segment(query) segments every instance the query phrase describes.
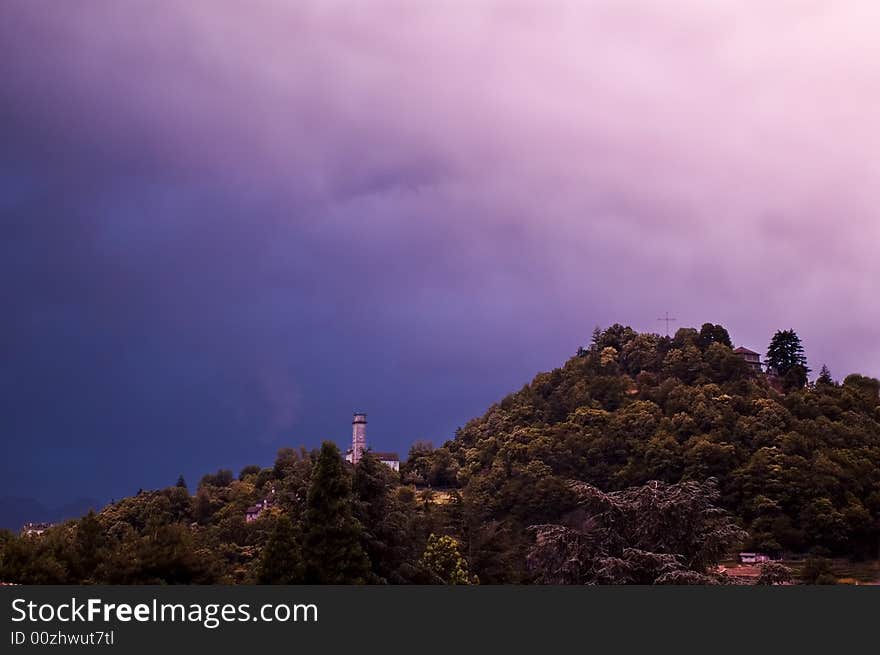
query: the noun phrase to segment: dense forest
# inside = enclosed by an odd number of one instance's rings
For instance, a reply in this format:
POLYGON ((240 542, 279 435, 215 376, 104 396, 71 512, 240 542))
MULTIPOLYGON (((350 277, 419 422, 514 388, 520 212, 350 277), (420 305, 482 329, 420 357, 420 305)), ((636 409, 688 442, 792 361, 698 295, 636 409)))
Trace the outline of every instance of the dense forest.
MULTIPOLYGON (((192 494, 182 477, 173 488, 142 492, 34 537, 0 532, 0 581, 27 583, 377 583, 464 584, 481 583, 647 584, 732 583, 716 564, 736 549, 809 557, 809 582, 829 577, 824 557, 880 558, 880 381, 855 374, 837 383, 825 367, 812 384, 798 336, 791 330, 776 333, 767 352, 767 375, 752 367, 735 353, 725 328, 707 323, 700 329, 681 329, 672 337, 640 333, 619 325, 594 332, 592 341, 560 368, 544 373, 464 426, 440 448, 424 442, 414 444, 399 475, 368 453, 354 468, 331 442, 314 451, 282 449, 272 467, 247 466, 236 476, 225 470, 204 476, 192 494), (255 521, 245 521, 247 507, 271 499, 255 521)), ((758 582, 784 582, 791 576, 784 565, 767 565, 758 582)))

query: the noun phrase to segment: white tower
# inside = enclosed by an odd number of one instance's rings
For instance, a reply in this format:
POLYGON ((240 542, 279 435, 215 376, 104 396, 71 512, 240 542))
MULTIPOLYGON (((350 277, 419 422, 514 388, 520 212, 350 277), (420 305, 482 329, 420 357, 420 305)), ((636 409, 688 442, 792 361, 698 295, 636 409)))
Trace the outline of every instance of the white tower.
POLYGON ((352 464, 357 464, 366 448, 366 424, 367 422, 365 413, 355 413, 353 419, 352 443, 351 460, 352 464))

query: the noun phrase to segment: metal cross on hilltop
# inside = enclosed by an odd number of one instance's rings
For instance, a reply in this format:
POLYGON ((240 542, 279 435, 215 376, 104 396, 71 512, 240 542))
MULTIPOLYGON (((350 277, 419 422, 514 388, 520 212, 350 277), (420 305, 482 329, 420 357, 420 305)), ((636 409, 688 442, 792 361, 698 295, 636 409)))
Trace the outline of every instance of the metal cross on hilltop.
POLYGON ((664 321, 666 325, 666 336, 669 337, 669 323, 678 320, 674 317, 670 317, 668 312, 665 312, 665 316, 657 319, 659 321, 664 321))

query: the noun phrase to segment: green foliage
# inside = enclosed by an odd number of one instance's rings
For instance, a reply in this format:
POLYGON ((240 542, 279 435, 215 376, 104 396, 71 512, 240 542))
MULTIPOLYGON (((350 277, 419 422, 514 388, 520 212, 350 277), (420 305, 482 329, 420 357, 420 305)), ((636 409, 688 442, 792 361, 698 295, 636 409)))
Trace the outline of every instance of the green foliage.
POLYGON ((713 344, 720 344, 728 348, 732 348, 732 343, 728 332, 722 325, 708 323, 704 323, 701 328, 698 340, 701 349, 705 350, 713 344))
POLYGON ((860 409, 867 411, 874 410, 875 417, 877 413, 876 409, 880 408, 880 380, 856 374, 851 374, 844 379, 843 386, 852 393, 852 397, 857 403, 860 409))
POLYGON ((282 515, 276 522, 275 528, 261 555, 257 577, 257 581, 261 584, 298 584, 302 582, 304 577, 304 567, 299 537, 296 530, 288 517, 282 515))
POLYGON ((224 469, 220 469, 216 473, 204 475, 199 484, 199 488, 208 486, 219 487, 227 487, 233 482, 234 478, 232 471, 224 469))
MULTIPOLYGON (((851 374, 839 385, 822 373, 814 386, 803 386, 789 335, 782 334, 795 358, 782 394, 777 381, 756 373, 731 350, 725 328, 707 323, 699 330, 681 328, 672 339, 618 325, 594 333, 591 345, 557 369, 543 373, 455 432, 455 438, 437 448, 416 441, 398 477, 368 452, 354 468, 343 462, 336 447, 326 442, 318 452, 281 448, 272 467, 245 466, 236 480, 228 469, 204 476, 192 497, 181 478, 175 487, 143 492, 35 537, 0 533, 0 580, 34 584, 100 583, 217 584, 264 582, 399 583, 461 582, 477 575, 482 583, 577 582, 711 583, 721 581, 712 572, 713 563, 739 538, 748 550, 873 558, 880 552, 880 380, 851 374), (270 499, 257 521, 245 523, 245 509, 270 499), (749 532, 744 537, 731 517, 749 532)), ((834 574, 822 561, 804 567, 809 582, 835 582, 834 574)), ((783 573, 768 566, 764 581, 779 582, 783 573)))
POLYGON ((101 578, 102 556, 107 543, 107 537, 104 532, 103 528, 94 512, 90 511, 87 515, 80 520, 75 528, 71 545, 70 572, 75 579, 85 582, 96 582, 101 578))
POLYGON ((363 548, 372 564, 376 581, 385 582, 391 581, 398 582, 405 580, 411 573, 407 568, 407 564, 415 561, 416 553, 413 548, 418 541, 418 535, 414 533, 412 518, 416 511, 413 495, 400 497, 396 492, 398 482, 395 473, 379 461, 371 451, 366 451, 358 463, 353 476, 354 504, 354 515, 362 527, 362 542, 363 548))
POLYGON ((553 371, 537 375, 533 382, 489 409, 485 415, 466 424, 445 447, 457 464, 463 499, 459 533, 475 573, 494 582, 524 581, 523 572, 516 565, 529 543, 521 536, 529 524, 558 524, 572 508, 564 486, 571 479, 586 481, 606 492, 642 485, 654 480, 672 484, 688 480, 718 479, 719 505, 740 519, 751 535, 744 546, 760 550, 802 553, 820 546, 837 555, 877 557, 880 536, 880 381, 852 375, 841 385, 797 386, 783 396, 762 376, 755 374, 725 343, 717 325, 698 331, 682 327, 672 339, 641 334, 617 325, 607 333, 595 332, 590 350, 553 371), (482 525, 493 525, 496 542, 502 545, 491 548, 480 533, 482 525), (500 570, 507 570, 503 578, 492 577, 500 570))
POLYGON ((576 482, 571 483, 578 496, 578 509, 567 516, 564 523, 531 526, 536 539, 528 554, 529 568, 536 582, 549 584, 711 584, 719 581, 710 574, 721 557, 746 536, 729 515, 713 504, 718 495, 713 480, 705 483, 687 482, 671 485, 658 482, 607 494, 590 485, 576 482))
POLYGON ((401 476, 404 481, 408 483, 420 485, 427 485, 431 476, 431 472, 435 465, 432 458, 433 449, 433 444, 428 441, 420 440, 413 443, 411 447, 405 462, 401 466, 401 476))
POLYGON ((767 586, 787 584, 792 581, 792 570, 788 567, 779 562, 764 562, 760 568, 760 573, 755 584, 761 586, 767 586))
POLYGON ((239 481, 243 481, 251 477, 258 476, 261 472, 261 467, 257 465, 247 465, 241 469, 238 477, 239 481))
POLYGON ((820 373, 816 381, 816 384, 835 385, 835 382, 832 377, 830 371, 824 363, 820 369, 820 373))
POLYGON ((809 371, 801 340, 793 329, 776 331, 771 341, 766 357, 766 365, 773 370, 782 378, 784 387, 788 390, 803 388, 806 384, 809 371))
POLYGON ((810 557, 805 562, 801 574, 801 581, 807 584, 828 585, 833 585, 837 584, 837 577, 834 573, 831 560, 821 557, 810 557))
POLYGON ((278 479, 284 478, 294 469, 301 458, 295 450, 291 448, 283 448, 278 451, 273 469, 273 476, 278 479))
POLYGON ((352 492, 350 474, 346 471, 338 449, 334 443, 324 441, 312 475, 305 515, 305 531, 303 539, 303 556, 305 567, 305 581, 310 584, 349 584, 366 582, 370 568, 370 564, 361 546, 361 526, 352 513, 352 492))
POLYGON ((197 548, 193 534, 186 526, 177 523, 151 526, 140 535, 130 533, 123 537, 122 542, 108 557, 106 582, 113 584, 200 584, 212 582, 214 578, 212 570, 213 558, 209 551, 197 548))
POLYGON ((461 585, 477 584, 477 578, 469 573, 467 563, 459 552, 459 544, 454 538, 446 535, 439 536, 432 533, 429 537, 426 547, 421 559, 422 566, 436 576, 442 584, 461 585))

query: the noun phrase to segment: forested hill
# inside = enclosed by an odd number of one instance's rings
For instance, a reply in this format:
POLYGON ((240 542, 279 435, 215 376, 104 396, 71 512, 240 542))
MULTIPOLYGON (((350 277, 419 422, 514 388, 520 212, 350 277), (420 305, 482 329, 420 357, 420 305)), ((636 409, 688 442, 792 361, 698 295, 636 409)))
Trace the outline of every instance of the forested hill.
MULTIPOLYGON (((236 478, 228 469, 204 476, 192 492, 182 478, 172 487, 140 493, 35 536, 0 531, 0 581, 37 584, 98 582, 130 584, 241 583, 546 583, 653 584, 728 583, 740 580, 717 566, 736 549, 811 555, 797 577, 808 582, 837 580, 824 556, 877 559, 880 539, 880 381, 854 374, 837 383, 825 368, 811 385, 802 346, 793 330, 777 332, 767 350, 772 376, 755 370, 735 353, 725 328, 707 323, 701 330, 681 329, 672 339, 616 326, 594 333, 593 340, 560 368, 543 374, 472 421, 440 448, 416 442, 399 474, 368 453, 353 467, 330 441, 313 451, 282 448, 272 466, 245 466, 236 478)), ((793 571, 774 562, 761 569, 759 583, 789 581, 793 571)))
POLYGON ((717 479, 720 504, 738 517, 751 536, 743 546, 769 552, 813 552, 877 558, 880 527, 880 381, 854 374, 837 384, 825 368, 815 384, 806 384, 806 362, 794 331, 777 333, 772 350, 778 375, 769 377, 750 368, 733 350, 725 328, 707 324, 700 330, 680 329, 673 338, 638 333, 619 325, 594 333, 593 342, 558 369, 540 375, 458 431, 457 436, 432 454, 435 469, 422 472, 442 482, 457 482, 472 506, 482 508, 485 520, 514 517, 524 525, 544 521, 567 503, 564 480, 582 480, 608 492, 650 482, 717 479))

